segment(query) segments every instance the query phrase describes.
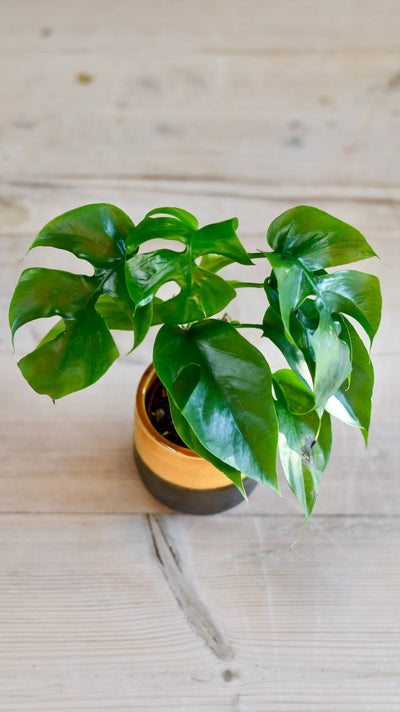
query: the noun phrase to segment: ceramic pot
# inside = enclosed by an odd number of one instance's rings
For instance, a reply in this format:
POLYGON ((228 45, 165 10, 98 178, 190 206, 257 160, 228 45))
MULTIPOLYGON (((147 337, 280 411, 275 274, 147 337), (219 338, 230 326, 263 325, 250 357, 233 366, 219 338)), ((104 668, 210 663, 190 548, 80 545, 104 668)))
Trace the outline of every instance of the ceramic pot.
MULTIPOLYGON (((153 496, 169 508, 185 513, 196 514, 212 514, 231 508, 242 502, 243 498, 238 490, 223 473, 188 448, 172 443, 161 435, 152 424, 147 411, 147 407, 152 391, 159 382, 153 366, 151 364, 144 373, 139 384, 136 397, 134 432, 134 458, 143 483, 153 496)), ((246 477, 243 482, 248 495, 254 489, 256 482, 246 477)))

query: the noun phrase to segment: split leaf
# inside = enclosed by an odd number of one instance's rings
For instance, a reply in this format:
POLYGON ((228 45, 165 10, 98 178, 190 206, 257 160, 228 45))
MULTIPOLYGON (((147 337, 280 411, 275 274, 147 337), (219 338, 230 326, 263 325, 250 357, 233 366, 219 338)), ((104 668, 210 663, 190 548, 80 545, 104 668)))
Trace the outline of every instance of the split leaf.
POLYGON ((215 274, 215 254, 225 262, 236 261, 242 264, 251 264, 251 261, 236 235, 237 220, 233 219, 209 225, 197 230, 197 222, 194 217, 177 209, 161 208, 150 212, 130 234, 127 242, 126 283, 131 298, 138 308, 155 301, 158 290, 169 282, 175 282, 179 289, 179 293, 164 301, 158 300, 155 311, 157 321, 172 324, 180 324, 193 322, 217 313, 226 307, 236 294, 234 288, 219 276, 215 274), (162 249, 136 254, 137 250, 141 245, 154 238, 162 238, 181 242, 185 246, 182 251, 162 249), (212 254, 212 261, 198 266, 195 259, 212 254), (168 217, 160 216, 159 213, 167 213, 168 217))
POLYGON ((66 250, 87 261, 94 267, 94 274, 89 277, 60 270, 34 268, 23 271, 10 304, 9 318, 13 338, 17 329, 34 319, 59 315, 64 326, 50 332, 34 351, 23 358, 19 363, 22 373, 34 389, 41 393, 47 393, 54 399, 90 385, 103 375, 118 355, 118 350, 100 311, 106 310, 114 328, 118 311, 118 329, 124 319, 124 327, 135 328, 133 317, 135 307, 127 291, 124 278, 125 240, 134 226, 129 217, 116 207, 106 204, 96 204, 82 207, 68 212, 51 221, 40 232, 30 248, 44 246, 66 250), (100 298, 99 309, 96 312, 96 303, 100 298))

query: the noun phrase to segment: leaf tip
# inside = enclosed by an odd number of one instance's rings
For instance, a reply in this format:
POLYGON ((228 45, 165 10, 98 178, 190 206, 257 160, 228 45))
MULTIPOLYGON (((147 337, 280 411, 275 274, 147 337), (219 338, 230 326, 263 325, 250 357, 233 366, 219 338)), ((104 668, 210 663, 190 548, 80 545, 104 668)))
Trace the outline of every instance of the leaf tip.
POLYGON ((289 548, 291 552, 297 544, 304 532, 308 522, 310 514, 309 516, 305 515, 304 523, 300 531, 292 543, 289 548))

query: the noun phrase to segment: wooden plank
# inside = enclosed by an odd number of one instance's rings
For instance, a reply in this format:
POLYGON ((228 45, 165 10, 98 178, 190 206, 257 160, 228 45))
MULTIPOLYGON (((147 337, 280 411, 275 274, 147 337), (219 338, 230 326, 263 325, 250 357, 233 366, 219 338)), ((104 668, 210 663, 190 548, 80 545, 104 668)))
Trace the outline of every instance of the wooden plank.
POLYGON ((400 185, 398 164, 400 99, 399 86, 398 6, 394 0, 387 0, 378 6, 372 0, 326 5, 322 13, 318 1, 293 3, 287 0, 281 4, 253 0, 250 6, 236 2, 234 13, 226 0, 213 3, 166 4, 157 1, 147 8, 124 2, 112 6, 87 0, 76 9, 74 2, 56 12, 48 0, 15 4, 7 0, 2 4, 0 81, 2 86, 2 145, 0 156, 3 174, 15 176, 165 176, 294 182, 304 186, 331 183, 370 185, 400 185))
POLYGON ((399 185, 399 168, 395 157, 399 151, 400 96, 396 81, 400 54, 354 56, 328 55, 322 63, 313 55, 305 55, 300 63, 296 55, 248 57, 189 56, 148 60, 145 70, 132 58, 116 68, 114 62, 105 63, 102 50, 89 55, 83 51, 66 59, 64 54, 32 53, 10 53, 0 74, 4 95, 4 106, 1 123, 3 135, 2 164, 4 174, 16 176, 109 176, 197 178, 240 179, 316 185, 326 182, 367 185, 399 185), (82 84, 76 78, 83 74, 93 76, 93 82, 82 84))
POLYGON ((299 517, 191 517, 93 516, 10 516, 0 517, 1 563, 0 710, 7 712, 64 712, 72 710, 160 710, 164 712, 213 710, 243 712, 321 712, 365 710, 369 712, 398 712, 399 688, 398 564, 399 519, 368 517, 315 517, 294 550, 287 548, 301 525, 299 517))
POLYGON ((335 6, 315 0, 300 0, 295 5, 289 0, 283 0, 278 6, 270 0, 249 0, 245 2, 222 0, 194 0, 189 6, 180 0, 166 4, 159 0, 155 0, 150 5, 130 3, 123 0, 115 0, 112 8, 107 0, 86 0, 78 5, 75 1, 55 7, 51 0, 36 0, 34 5, 27 0, 22 0, 19 6, 25 9, 19 12, 12 0, 2 0, 1 46, 4 52, 25 50, 47 53, 85 50, 88 54, 97 50, 107 51, 123 58, 126 52, 138 52, 140 57, 155 54, 164 56, 181 52, 196 53, 209 51, 237 54, 259 54, 268 52, 309 53, 320 54, 357 51, 363 53, 399 51, 396 21, 398 14, 398 3, 394 0, 382 0, 378 6, 374 0, 337 0, 335 6))

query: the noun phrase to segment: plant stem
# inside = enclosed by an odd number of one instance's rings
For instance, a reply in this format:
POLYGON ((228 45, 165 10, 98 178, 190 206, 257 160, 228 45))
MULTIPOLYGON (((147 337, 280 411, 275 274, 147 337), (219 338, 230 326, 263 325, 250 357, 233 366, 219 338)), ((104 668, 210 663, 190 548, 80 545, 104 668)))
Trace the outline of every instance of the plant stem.
POLYGON ((231 321, 230 324, 236 328, 255 328, 259 329, 264 330, 264 328, 262 324, 248 323, 244 323, 236 321, 231 321))
POLYGON ((254 259, 263 258, 267 259, 266 254, 266 253, 259 251, 252 253, 247 253, 250 258, 250 259, 254 259))
POLYGON ((263 288, 264 284, 263 283, 255 282, 246 282, 233 280, 229 280, 228 283, 234 288, 263 288))

